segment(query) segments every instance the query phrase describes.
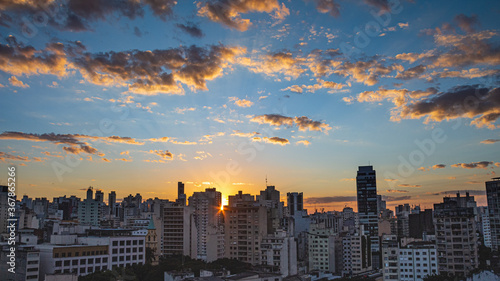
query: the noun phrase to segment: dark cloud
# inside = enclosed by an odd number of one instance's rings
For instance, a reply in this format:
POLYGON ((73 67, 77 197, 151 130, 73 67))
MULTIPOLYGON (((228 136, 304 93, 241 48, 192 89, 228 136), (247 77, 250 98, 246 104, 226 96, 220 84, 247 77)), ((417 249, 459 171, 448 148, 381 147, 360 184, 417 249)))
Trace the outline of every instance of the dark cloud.
POLYGON ((451 165, 451 167, 455 167, 467 169, 472 169, 476 168, 485 169, 489 167, 490 166, 495 166, 499 167, 500 165, 500 163, 497 162, 497 163, 490 161, 479 161, 481 162, 462 163, 455 164, 451 165))
POLYGON ((479 21, 477 15, 472 15, 469 17, 463 14, 458 14, 460 15, 455 16, 454 20, 459 27, 464 31, 468 33, 471 33, 475 31, 474 27, 479 24, 479 21))
POLYGON ((293 118, 277 114, 265 114, 263 115, 254 116, 251 120, 252 122, 256 122, 260 124, 267 124, 275 126, 287 126, 291 127, 295 124, 301 131, 308 131, 306 130, 315 131, 321 131, 326 133, 328 130, 333 129, 327 124, 319 121, 315 121, 305 116, 293 118))
POLYGON ((30 0, 26 1, 6 0, 0 4, 0 10, 17 16, 14 18, 21 18, 17 15, 22 15, 28 13, 55 11, 56 15, 51 14, 49 23, 53 26, 62 30, 77 31, 83 31, 90 30, 91 23, 97 21, 105 21, 114 16, 119 17, 126 17, 130 19, 134 19, 138 17, 143 17, 145 12, 144 8, 149 7, 153 14, 163 20, 168 16, 172 14, 173 7, 177 4, 177 0, 78 0, 68 0, 64 1, 44 0, 30 0))
POLYGON ((142 94, 155 94, 159 93, 178 94, 184 94, 183 83, 194 90, 207 90, 206 81, 211 80, 223 75, 223 70, 234 63, 234 57, 244 51, 239 48, 216 45, 203 48, 196 46, 147 51, 132 50, 132 51, 93 53, 85 52, 85 48, 80 42, 58 43, 52 43, 42 50, 37 50, 30 46, 24 47, 17 43, 15 37, 10 37, 11 44, 0 44, 0 70, 16 75, 51 74, 61 77, 67 76, 70 70, 77 69, 88 82, 99 85, 126 87, 132 92, 142 94))
POLYGON ((332 16, 337 17, 340 15, 340 5, 334 0, 313 0, 315 1, 317 10, 322 13, 328 13, 332 16))
POLYGON ((425 117, 427 121, 439 121, 453 119, 463 117, 474 118, 470 124, 480 127, 487 127, 491 129, 495 128, 494 122, 500 117, 500 88, 490 89, 468 84, 467 86, 458 86, 453 88, 446 92, 442 92, 437 94, 428 96, 420 100, 406 103, 402 105, 400 114, 403 119, 417 119, 425 117))
POLYGON ((426 68, 424 65, 420 65, 413 67, 406 70, 397 74, 395 78, 403 80, 409 80, 415 78, 417 78, 425 72, 426 68))
POLYGON ((435 164, 437 165, 433 165, 432 168, 432 169, 436 170, 434 169, 442 169, 446 167, 446 165, 444 164, 435 164))
POLYGON ((364 2, 368 5, 372 6, 379 9, 379 10, 389 12, 391 11, 391 8, 388 0, 364 0, 364 2))
POLYGON ((44 134, 36 134, 17 132, 3 132, 0 136, 0 140, 24 140, 38 142, 48 141, 57 144, 69 145, 62 148, 66 153, 77 154, 82 153, 93 154, 101 156, 105 155, 98 152, 98 150, 90 146, 85 140, 96 140, 108 143, 122 143, 140 145, 145 144, 141 142, 137 142, 135 139, 128 137, 120 137, 118 136, 102 137, 74 134, 56 134, 52 133, 44 134))
POLYGON ((142 33, 140 29, 136 26, 135 28, 134 26, 134 35, 138 37, 142 37, 142 33))
POLYGON ((320 204, 331 203, 346 202, 350 202, 357 201, 357 197, 355 196, 333 196, 329 197, 313 197, 305 198, 304 203, 307 204, 320 204))
POLYGON ((177 27, 186 33, 194 37, 198 38, 202 38, 204 35, 204 34, 200 28, 196 25, 192 23, 187 23, 189 24, 176 24, 176 28, 177 27))

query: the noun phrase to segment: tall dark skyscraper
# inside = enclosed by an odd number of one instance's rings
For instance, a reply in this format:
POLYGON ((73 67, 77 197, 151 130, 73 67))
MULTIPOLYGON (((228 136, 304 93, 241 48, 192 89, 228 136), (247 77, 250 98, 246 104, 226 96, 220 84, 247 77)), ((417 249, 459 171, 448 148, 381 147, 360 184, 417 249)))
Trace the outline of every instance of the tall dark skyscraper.
POLYGON ((303 209, 303 193, 294 192, 290 193, 291 192, 287 193, 287 206, 289 210, 289 215, 294 216, 297 211, 302 211, 303 209))
POLYGON ((372 166, 359 166, 356 179, 357 191, 357 198, 359 218, 359 223, 364 226, 364 232, 363 234, 368 236, 370 241, 370 246, 372 253, 372 269, 380 268, 380 245, 378 233, 378 217, 377 198, 376 177, 376 173, 372 166))
POLYGON ((489 217, 490 221, 491 241, 492 247, 494 250, 498 250, 500 245, 500 177, 496 177, 490 181, 486 182, 486 189, 488 208, 489 217))
POLYGON ((111 191, 108 196, 108 203, 111 215, 115 215, 115 209, 116 197, 116 193, 115 191, 111 191))
POLYGON ((186 200, 187 198, 184 191, 184 183, 180 182, 178 182, 178 194, 177 203, 181 204, 182 206, 186 206, 186 200))

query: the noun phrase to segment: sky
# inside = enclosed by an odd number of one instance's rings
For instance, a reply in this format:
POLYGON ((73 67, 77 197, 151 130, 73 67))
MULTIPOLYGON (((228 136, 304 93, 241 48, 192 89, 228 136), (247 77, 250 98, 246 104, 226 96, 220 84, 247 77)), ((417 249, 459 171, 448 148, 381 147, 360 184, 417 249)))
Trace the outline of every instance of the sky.
POLYGON ((303 192, 308 210, 340 210, 345 206, 356 207, 356 173, 359 166, 372 165, 377 173, 377 189, 390 207, 406 203, 428 208, 459 191, 471 191, 479 205, 486 205, 484 182, 496 176, 500 169, 500 21, 500 1, 300 0, 202 0, 198 1, 152 0, 7 0, 0 3, 0 170, 4 171, 0 184, 6 184, 8 166, 17 166, 17 193, 31 197, 84 196, 87 187, 92 186, 106 193, 115 190, 119 199, 138 192, 145 198, 176 199, 177 181, 185 182, 187 195, 214 186, 226 197, 239 191, 256 195, 268 185, 275 185, 285 202, 287 192, 303 192))

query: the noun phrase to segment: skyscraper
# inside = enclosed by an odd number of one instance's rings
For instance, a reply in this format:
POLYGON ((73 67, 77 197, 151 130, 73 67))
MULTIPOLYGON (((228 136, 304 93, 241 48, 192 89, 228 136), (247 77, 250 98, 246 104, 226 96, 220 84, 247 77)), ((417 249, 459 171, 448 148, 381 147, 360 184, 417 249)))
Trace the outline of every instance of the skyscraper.
POLYGON ((376 173, 372 166, 359 166, 356 179, 357 189, 357 197, 359 220, 360 225, 364 225, 364 235, 368 236, 370 242, 372 254, 371 266, 375 269, 380 267, 380 245, 378 233, 378 217, 377 198, 376 177, 376 173))
POLYGON ((490 228, 491 238, 491 245, 493 250, 498 250, 500 245, 500 177, 496 177, 490 181, 486 182, 486 189, 488 208, 490 228))
POLYGON ((451 274, 463 277, 478 267, 478 238, 476 232, 475 211, 475 207, 470 207, 475 205, 474 197, 466 193, 466 197, 460 197, 460 193, 455 197, 443 197, 443 203, 434 204, 434 220, 437 244, 439 272, 451 274))
POLYGON ((186 206, 186 197, 187 199, 184 189, 184 183, 180 182, 178 182, 178 197, 176 201, 178 203, 184 206, 186 206))
POLYGON ((110 215, 115 215, 115 211, 116 195, 115 191, 111 191, 108 196, 108 203, 110 211, 110 215))
POLYGON ((303 209, 303 194, 301 191, 300 193, 296 192, 290 192, 288 193, 287 194, 287 205, 289 213, 290 216, 294 216, 297 211, 302 211, 303 209))
POLYGON ((222 216, 221 208, 222 200, 221 192, 217 192, 215 188, 208 188, 203 192, 194 192, 192 196, 189 199, 189 206, 193 208, 194 212, 194 219, 197 231, 197 237, 196 241, 197 245, 197 259, 199 259, 210 262, 224 257, 224 252, 222 216), (210 245, 214 246, 215 251, 209 251, 210 245))

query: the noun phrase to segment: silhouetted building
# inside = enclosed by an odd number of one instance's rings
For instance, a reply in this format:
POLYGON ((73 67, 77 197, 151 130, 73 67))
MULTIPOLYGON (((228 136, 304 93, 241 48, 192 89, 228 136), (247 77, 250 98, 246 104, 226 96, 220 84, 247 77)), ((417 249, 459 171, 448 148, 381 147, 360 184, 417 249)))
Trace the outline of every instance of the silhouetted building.
POLYGON ((370 241, 371 249, 372 253, 371 254, 372 258, 367 267, 371 267, 374 269, 380 268, 380 245, 378 233, 378 215, 377 198, 376 177, 376 173, 372 166, 359 166, 356 179, 357 189, 357 197, 359 220, 360 225, 364 225, 364 235, 366 235, 370 241))
POLYGON ((489 221, 491 236, 491 246, 493 250, 499 250, 500 244, 500 177, 491 179, 493 180, 486 182, 486 190, 488 207, 489 221))
POLYGON ((303 209, 303 194, 301 191, 300 193, 296 192, 290 192, 292 193, 287 193, 287 206, 289 213, 290 216, 294 216, 298 211, 302 211, 303 209))
POLYGON ((434 234, 433 212, 432 209, 427 209, 417 214, 409 214, 409 236, 413 238, 422 239, 424 231, 428 235, 434 234))
POLYGON ((180 182, 178 182, 178 196, 176 202, 184 206, 186 205, 186 197, 187 199, 184 188, 184 183, 180 182))

